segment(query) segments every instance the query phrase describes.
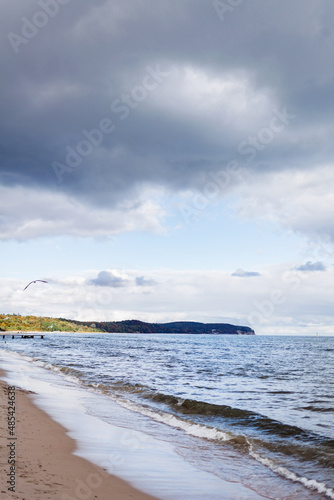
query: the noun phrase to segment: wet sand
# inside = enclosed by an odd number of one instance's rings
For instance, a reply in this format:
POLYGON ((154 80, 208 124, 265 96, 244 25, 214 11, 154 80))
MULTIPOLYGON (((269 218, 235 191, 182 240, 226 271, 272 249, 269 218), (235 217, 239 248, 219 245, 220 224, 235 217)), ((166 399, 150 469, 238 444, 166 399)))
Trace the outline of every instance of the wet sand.
MULTIPOLYGON (((125 481, 110 474, 101 468, 80 457, 73 455, 77 444, 66 433, 66 429, 54 421, 44 412, 34 405, 28 392, 16 388, 13 392, 8 393, 8 384, 0 379, 0 468, 0 499, 5 500, 49 500, 152 500, 156 498, 135 489, 125 481), (8 414, 11 418, 10 423, 15 423, 15 427, 9 429, 8 422, 8 414), (12 400, 13 406, 8 403, 12 400)), ((0 371, 0 377, 4 375, 0 371)))

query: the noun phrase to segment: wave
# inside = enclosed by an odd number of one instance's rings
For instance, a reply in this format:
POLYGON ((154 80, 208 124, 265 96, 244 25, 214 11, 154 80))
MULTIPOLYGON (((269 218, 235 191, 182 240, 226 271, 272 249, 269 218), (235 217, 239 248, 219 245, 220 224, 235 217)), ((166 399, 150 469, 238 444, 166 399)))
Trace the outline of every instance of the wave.
POLYGON ((254 451, 252 445, 250 445, 250 455, 265 466, 267 467, 275 473, 289 480, 303 484, 307 488, 311 490, 316 491, 321 494, 325 494, 328 498, 334 499, 334 489, 327 487, 327 485, 314 479, 309 479, 305 477, 298 475, 268 458, 262 456, 258 453, 254 451))
MULTIPOLYGON (((251 440, 242 435, 234 435, 229 432, 224 432, 216 428, 201 424, 196 424, 190 421, 182 419, 174 415, 167 413, 159 412, 149 409, 128 401, 121 401, 120 404, 131 411, 135 411, 156 421, 178 429, 182 430, 187 434, 199 438, 225 443, 236 446, 240 449, 240 446, 250 454, 255 460, 271 470, 276 474, 286 479, 303 484, 308 490, 316 491, 321 494, 325 494, 329 498, 334 499, 334 490, 322 482, 299 475, 291 471, 286 467, 284 467, 268 457, 264 457, 258 452, 254 451, 254 445, 251 440)), ((310 456, 315 456, 310 451, 310 456)))
POLYGON ((228 442, 238 444, 247 444, 246 438, 243 436, 231 434, 233 433, 223 431, 216 428, 201 424, 198 424, 188 420, 183 419, 170 413, 158 411, 135 403, 128 400, 121 399, 119 402, 122 406, 132 411, 134 411, 150 418, 158 422, 166 424, 169 426, 185 431, 189 435, 196 437, 225 442, 228 442))
POLYGON ((316 412, 327 413, 334 413, 334 407, 323 408, 317 407, 310 405, 311 406, 301 407, 298 409, 304 410, 316 412))
MULTIPOLYGON (((218 418, 222 421, 227 421, 232 424, 236 424, 241 427, 253 428, 271 437, 275 436, 279 438, 297 438, 308 442, 312 441, 317 445, 324 445, 333 446, 333 440, 324 437, 307 431, 296 426, 288 425, 255 412, 226 405, 221 405, 190 399, 185 399, 168 394, 161 393, 150 390, 147 386, 126 384, 124 388, 126 392, 131 392, 139 394, 141 398, 152 401, 156 403, 161 403, 172 409, 179 414, 203 417, 214 417, 218 418)), ((119 383, 118 388, 123 389, 123 385, 119 383)))

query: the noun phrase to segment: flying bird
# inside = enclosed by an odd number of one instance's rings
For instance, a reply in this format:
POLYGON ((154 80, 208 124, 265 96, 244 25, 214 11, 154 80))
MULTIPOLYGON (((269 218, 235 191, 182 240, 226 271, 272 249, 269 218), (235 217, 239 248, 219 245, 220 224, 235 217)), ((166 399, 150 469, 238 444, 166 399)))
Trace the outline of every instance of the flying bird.
POLYGON ((29 283, 28 284, 23 290, 23 291, 25 290, 33 283, 39 282, 48 283, 47 281, 43 280, 36 280, 32 281, 29 283))

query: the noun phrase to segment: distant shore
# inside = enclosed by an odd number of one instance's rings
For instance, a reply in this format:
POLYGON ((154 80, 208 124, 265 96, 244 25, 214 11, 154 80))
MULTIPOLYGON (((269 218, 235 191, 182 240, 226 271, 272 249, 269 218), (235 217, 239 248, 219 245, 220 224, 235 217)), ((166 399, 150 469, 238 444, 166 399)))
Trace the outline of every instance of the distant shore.
POLYGON ((31 316, 24 316, 12 314, 5 315, 0 313, 0 332, 9 330, 24 331, 37 331, 44 330, 48 332, 63 332, 108 333, 132 333, 183 334, 201 334, 224 335, 255 335, 254 330, 247 326, 234 325, 227 323, 204 323, 193 321, 180 321, 164 323, 150 323, 138 320, 107 321, 101 322, 70 320, 63 318, 58 318, 31 316))

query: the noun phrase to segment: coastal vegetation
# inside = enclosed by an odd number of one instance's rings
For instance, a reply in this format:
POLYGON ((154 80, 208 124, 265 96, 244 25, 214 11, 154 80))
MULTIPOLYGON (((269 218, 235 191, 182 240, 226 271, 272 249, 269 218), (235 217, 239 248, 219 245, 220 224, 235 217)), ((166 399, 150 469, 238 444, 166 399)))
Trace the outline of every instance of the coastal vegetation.
POLYGON ((95 327, 87 326, 82 323, 60 318, 30 316, 22 316, 19 314, 0 314, 0 331, 61 331, 76 332, 80 331, 87 332, 101 331, 95 327))
POLYGON ((207 323, 180 321, 161 324, 162 323, 148 323, 136 320, 129 320, 114 322, 85 322, 61 318, 57 318, 30 316, 22 316, 18 314, 0 314, 0 331, 47 331, 88 332, 123 333, 171 333, 194 334, 221 334, 244 335, 255 335, 254 331, 250 328, 246 326, 238 326, 221 323, 207 323))

